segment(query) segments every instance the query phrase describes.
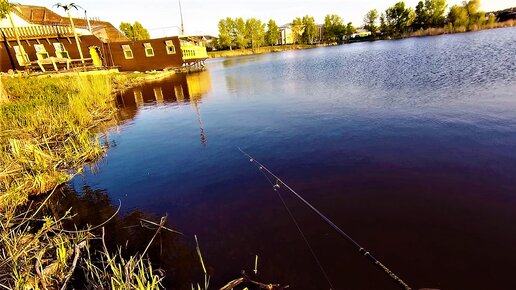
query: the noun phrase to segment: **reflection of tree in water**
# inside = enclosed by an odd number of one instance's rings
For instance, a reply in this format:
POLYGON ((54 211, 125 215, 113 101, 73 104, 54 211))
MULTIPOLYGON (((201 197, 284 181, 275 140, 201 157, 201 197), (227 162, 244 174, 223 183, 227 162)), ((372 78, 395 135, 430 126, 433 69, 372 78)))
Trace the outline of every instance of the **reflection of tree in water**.
POLYGON ((234 58, 227 58, 222 61, 222 65, 226 68, 230 68, 231 67, 248 63, 253 63, 257 61, 262 60, 268 57, 270 57, 265 54, 258 54, 254 55, 251 55, 242 57, 234 58))
MULTIPOLYGON (((163 230, 155 238, 148 251, 148 255, 153 264, 154 269, 164 269, 165 277, 163 283, 166 288, 181 289, 189 288, 192 281, 198 281, 202 271, 190 237, 186 237, 163 230)), ((71 230, 75 230, 74 225, 79 229, 84 229, 89 225, 93 226, 101 224, 116 213, 118 205, 112 203, 105 190, 93 189, 87 186, 83 187, 80 192, 75 191, 70 185, 62 185, 49 203, 49 209, 53 215, 61 218, 69 208, 74 218, 64 226, 71 230)), ((125 215, 118 214, 105 225, 105 241, 110 252, 115 253, 120 246, 122 255, 132 255, 143 252, 156 232, 156 227, 142 226, 142 219, 159 223, 160 217, 145 213, 139 210, 135 210, 125 215)), ((102 244, 98 238, 92 241, 93 248, 100 249, 102 244)), ((101 237, 101 229, 97 229, 93 232, 96 236, 101 237)), ((168 220, 164 226, 175 229, 168 220)), ((80 285, 74 285, 76 289, 81 289, 80 285)))

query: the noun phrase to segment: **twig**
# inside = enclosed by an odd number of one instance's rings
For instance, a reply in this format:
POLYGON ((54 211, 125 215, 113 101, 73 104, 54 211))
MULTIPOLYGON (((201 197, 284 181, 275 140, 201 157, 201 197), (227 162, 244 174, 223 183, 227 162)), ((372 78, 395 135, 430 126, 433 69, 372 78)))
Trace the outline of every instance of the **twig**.
POLYGON ((111 259, 109 255, 109 252, 105 243, 105 229, 106 228, 102 227, 102 234, 101 238, 103 247, 105 254, 107 257, 109 261, 109 263, 111 263, 111 259))
MULTIPOLYGON (((162 228, 171 232, 176 233, 181 235, 185 235, 183 233, 175 230, 173 230, 164 226, 161 226, 162 228)), ((139 220, 150 224, 152 225, 159 226, 160 226, 160 225, 154 222, 148 220, 142 219, 139 220)), ((143 222, 141 226, 143 227, 143 222)))
POLYGON ((43 289, 46 290, 47 290, 46 282, 41 272, 41 268, 40 257, 37 257, 36 261, 35 268, 37 274, 40 279, 42 286, 43 289))
POLYGON ((155 238, 159 233, 163 227, 167 219, 167 215, 163 217, 162 217, 160 221, 160 225, 159 223, 158 228, 156 231, 154 235, 145 249, 142 255, 142 257, 144 257, 151 245, 155 238))
POLYGON ((77 264, 80 254, 82 248, 85 247, 86 243, 86 241, 84 241, 74 246, 74 251, 75 253, 71 268, 70 269, 66 276, 65 282, 61 288, 61 290, 65 290, 68 282, 71 277, 72 276, 77 264))
POLYGON ((222 290, 231 290, 237 286, 245 282, 245 279, 243 278, 239 278, 232 281, 231 281, 227 284, 221 288, 219 289, 222 290))
POLYGON ((262 289, 273 290, 287 289, 290 286, 281 286, 278 284, 266 284, 252 280, 249 276, 245 271, 242 271, 242 277, 229 282, 229 283, 220 289, 221 290, 231 290, 235 287, 241 284, 246 283, 254 284, 255 285, 262 289))

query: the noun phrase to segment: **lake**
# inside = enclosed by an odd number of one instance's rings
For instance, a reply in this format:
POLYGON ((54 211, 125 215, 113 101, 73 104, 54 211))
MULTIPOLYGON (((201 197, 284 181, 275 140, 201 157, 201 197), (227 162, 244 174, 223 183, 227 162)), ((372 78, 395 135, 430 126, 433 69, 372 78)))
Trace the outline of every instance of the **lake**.
MULTIPOLYGON (((202 269, 195 253, 194 234, 198 237, 205 264, 212 277, 210 289, 218 289, 227 282, 238 277, 241 269, 251 273, 258 254, 258 280, 291 285, 291 289, 330 289, 329 285, 276 193, 262 174, 236 147, 241 148, 264 164, 415 289, 423 288, 456 289, 515 289, 516 246, 516 29, 509 28, 461 34, 364 43, 225 59, 210 60, 204 72, 175 76, 128 91, 118 96, 120 126, 110 131, 106 138, 111 147, 103 160, 61 189, 62 203, 73 207, 80 221, 95 224, 108 217, 121 204, 121 211, 107 233, 126 250, 147 244, 154 233, 153 227, 140 227, 140 218, 156 220, 167 214, 168 226, 185 234, 162 233, 151 252, 159 266, 167 271, 166 285, 170 288, 189 289, 190 282, 201 282, 202 269)), ((286 203, 305 234, 335 289, 400 289, 287 191, 281 191, 286 203)))

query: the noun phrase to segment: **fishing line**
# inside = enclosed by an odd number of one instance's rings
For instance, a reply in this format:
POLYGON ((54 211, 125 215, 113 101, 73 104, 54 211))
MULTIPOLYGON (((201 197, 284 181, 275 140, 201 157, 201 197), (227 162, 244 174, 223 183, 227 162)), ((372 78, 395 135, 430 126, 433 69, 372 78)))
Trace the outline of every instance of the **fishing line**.
MULTIPOLYGON (((285 208, 289 215, 299 232, 317 264, 330 287, 330 290, 334 289, 333 285, 330 280, 328 275, 321 263, 314 250, 310 244, 306 236, 302 230, 300 226, 281 194, 279 185, 272 182, 268 175, 264 172, 262 167, 257 166, 260 171, 265 177, 271 185, 273 189, 277 194, 279 198, 282 202, 285 208)), ((256 165, 255 163, 252 164, 256 165)))
POLYGON ((300 195, 266 167, 261 163, 255 159, 250 155, 241 149, 242 148, 237 147, 240 152, 249 158, 250 162, 257 166, 265 175, 265 172, 271 176, 276 179, 276 183, 273 187, 278 190, 281 186, 283 186, 305 204, 309 208, 321 218, 325 222, 330 226, 342 237, 350 243, 357 249, 359 253, 366 257, 366 258, 380 269, 405 290, 411 290, 411 288, 400 278, 382 263, 378 260, 368 251, 359 244, 316 208, 307 201, 300 195))

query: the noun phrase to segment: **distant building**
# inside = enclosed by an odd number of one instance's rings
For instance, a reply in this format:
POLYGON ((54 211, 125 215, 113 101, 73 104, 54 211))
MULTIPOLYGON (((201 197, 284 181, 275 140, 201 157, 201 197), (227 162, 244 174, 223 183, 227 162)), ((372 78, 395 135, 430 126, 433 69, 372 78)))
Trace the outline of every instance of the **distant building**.
POLYGON ((294 38, 291 26, 291 24, 290 23, 279 27, 280 37, 278 41, 279 46, 280 45, 284 45, 293 44, 294 42, 294 38))
POLYGON ((350 37, 351 39, 358 38, 366 37, 371 35, 372 34, 371 31, 364 29, 357 29, 355 33, 351 34, 350 37))
MULTIPOLYGON (((293 44, 294 42, 294 37, 292 29, 292 24, 290 23, 279 27, 280 37, 278 41, 279 46, 280 45, 284 45, 293 44)), ((314 44, 323 42, 324 31, 323 24, 317 24, 316 27, 316 34, 313 41, 314 44)), ((303 28, 302 32, 305 29, 303 28)))
POLYGON ((76 30, 73 29, 69 18, 61 16, 45 7, 19 4, 15 4, 5 19, 0 20, 0 71, 40 71, 70 69, 76 67, 96 69, 106 67, 112 67, 117 68, 121 71, 145 71, 169 69, 178 69, 183 66, 201 66, 203 61, 208 58, 204 43, 209 41, 208 37, 168 37, 133 41, 128 38, 110 23, 96 19, 72 18, 76 30))
POLYGON ((322 43, 324 40, 324 31, 323 24, 318 24, 316 25, 317 29, 316 32, 316 36, 314 40, 314 43, 322 43))

